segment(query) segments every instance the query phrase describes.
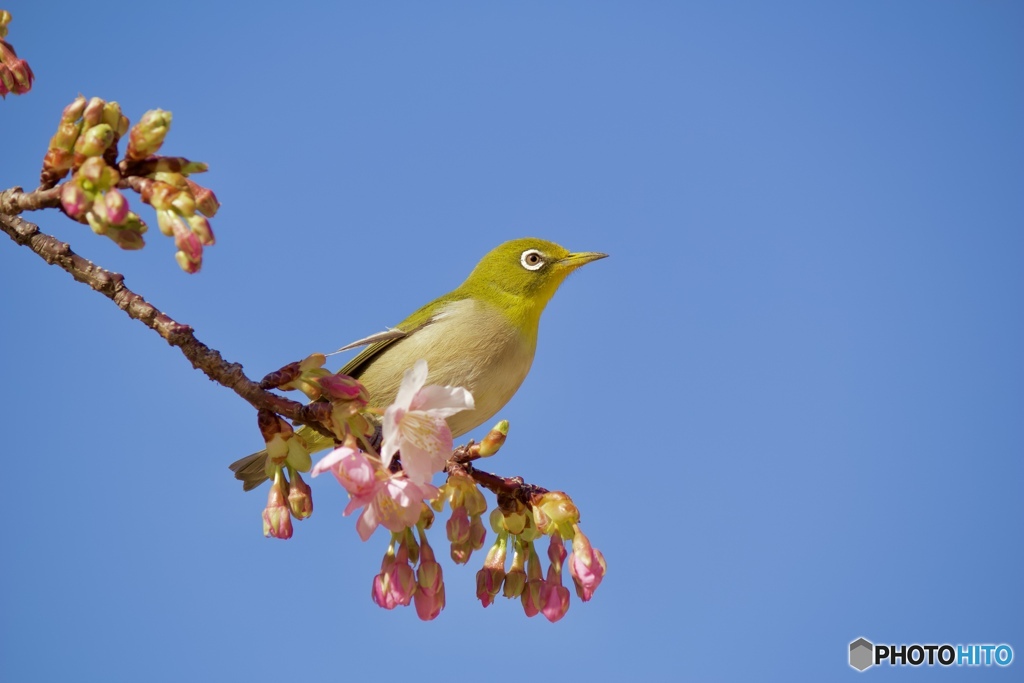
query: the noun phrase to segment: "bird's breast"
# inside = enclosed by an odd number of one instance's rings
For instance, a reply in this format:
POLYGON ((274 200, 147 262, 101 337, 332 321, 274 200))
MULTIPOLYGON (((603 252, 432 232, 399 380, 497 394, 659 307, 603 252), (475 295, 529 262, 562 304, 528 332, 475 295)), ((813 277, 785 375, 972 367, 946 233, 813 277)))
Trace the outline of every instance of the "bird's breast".
POLYGON ((404 371, 420 358, 427 360, 429 371, 427 383, 464 387, 474 395, 475 410, 461 412, 449 418, 448 422, 454 436, 460 436, 493 417, 514 395, 528 373, 534 356, 536 335, 522 332, 498 309, 484 302, 466 299, 448 303, 429 324, 391 345, 366 369, 360 378, 369 391, 374 404, 385 406, 394 400, 404 371))

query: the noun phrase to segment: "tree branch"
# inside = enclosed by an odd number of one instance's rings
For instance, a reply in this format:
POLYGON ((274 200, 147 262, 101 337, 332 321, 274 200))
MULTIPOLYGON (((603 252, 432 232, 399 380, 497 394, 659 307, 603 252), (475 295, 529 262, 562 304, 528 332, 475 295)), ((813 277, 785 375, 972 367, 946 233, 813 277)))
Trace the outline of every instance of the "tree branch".
POLYGON ((0 228, 18 244, 27 247, 48 263, 60 267, 78 281, 88 285, 110 299, 130 317, 138 320, 157 333, 171 345, 179 348, 195 369, 202 371, 213 381, 233 391, 257 409, 267 409, 299 423, 307 424, 318 432, 333 439, 335 435, 313 418, 308 406, 264 390, 245 375, 241 364, 226 361, 218 351, 207 346, 196 338, 191 327, 177 322, 125 286, 123 275, 105 270, 73 252, 69 245, 40 231, 37 226, 10 213, 53 205, 50 201, 59 202, 59 197, 50 190, 25 194, 16 188, 0 193, 0 228))
POLYGON ((55 208, 60 207, 60 188, 54 188, 26 193, 19 186, 0 192, 0 214, 16 215, 24 211, 33 211, 48 208, 55 208))

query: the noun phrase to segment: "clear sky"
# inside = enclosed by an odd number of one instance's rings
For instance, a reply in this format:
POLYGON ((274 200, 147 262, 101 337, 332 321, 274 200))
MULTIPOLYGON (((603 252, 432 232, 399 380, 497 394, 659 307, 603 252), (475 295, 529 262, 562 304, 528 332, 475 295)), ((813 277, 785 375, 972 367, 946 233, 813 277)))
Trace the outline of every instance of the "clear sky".
MULTIPOLYGON (((188 277, 174 265, 172 244, 153 230, 144 252, 124 252, 53 211, 29 217, 106 267, 256 377, 282 364, 380 330, 459 283, 483 253, 506 239, 530 235, 612 255, 571 277, 545 312, 533 373, 501 415, 512 422, 509 441, 490 469, 570 493, 582 509, 584 529, 608 559, 608 576, 594 598, 553 625, 505 600, 483 610, 473 595, 480 554, 465 568, 444 561, 449 606, 434 623, 421 623, 412 609, 381 611, 368 597, 387 536, 360 543, 341 488, 321 478, 314 482, 315 513, 287 543, 261 537, 265 490, 243 495, 226 464, 262 445, 253 410, 107 301, 5 238, 0 241, 0 349, 6 504, 0 575, 0 681, 366 680, 383 673, 432 680, 535 675, 560 680, 855 680, 846 649, 859 635, 880 643, 1010 643, 1024 668, 1024 52, 1024 8, 1013 2, 681 3, 105 3, 9 1, 11 41, 37 73, 32 93, 0 102, 0 187, 32 186, 61 109, 78 93, 119 101, 134 122, 149 107, 172 110, 175 121, 164 152, 200 158, 223 205, 202 273, 188 277)), ((959 669, 945 675, 1007 681, 1014 672, 959 669)), ((903 680, 910 672, 882 669, 862 674, 903 680)))

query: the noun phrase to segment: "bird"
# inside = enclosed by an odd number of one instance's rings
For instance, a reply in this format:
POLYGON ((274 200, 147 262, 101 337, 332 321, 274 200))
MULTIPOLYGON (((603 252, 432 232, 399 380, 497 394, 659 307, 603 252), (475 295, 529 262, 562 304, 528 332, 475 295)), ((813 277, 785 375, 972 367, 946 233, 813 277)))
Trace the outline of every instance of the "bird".
MULTIPOLYGON (((599 252, 571 252, 556 243, 536 238, 523 238, 506 242, 487 252, 459 287, 423 306, 394 327, 342 347, 339 351, 366 346, 339 371, 360 381, 370 394, 369 406, 383 408, 394 401, 404 374, 419 358, 428 361, 428 384, 464 387, 474 396, 474 408, 446 418, 453 437, 461 436, 492 418, 516 393, 529 372, 535 355, 541 313, 568 275, 586 264, 608 256, 599 252)), ((266 479, 266 451, 256 452, 229 465, 246 490, 252 490, 266 479)), ((334 446, 331 440, 305 426, 299 430, 311 453, 334 446)))

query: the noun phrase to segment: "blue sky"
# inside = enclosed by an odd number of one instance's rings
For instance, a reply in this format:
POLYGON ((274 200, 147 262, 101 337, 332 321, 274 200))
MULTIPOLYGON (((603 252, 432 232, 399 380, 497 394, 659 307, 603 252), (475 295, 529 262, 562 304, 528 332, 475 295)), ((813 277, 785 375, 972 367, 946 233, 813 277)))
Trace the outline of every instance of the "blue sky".
MULTIPOLYGON (((109 3, 102 8, 9 0, 11 41, 38 76, 32 93, 0 102, 0 187, 31 186, 62 107, 80 92, 119 101, 133 121, 155 106, 175 113, 166 152, 202 159, 223 206, 202 274, 187 277, 174 264, 170 241, 155 233, 143 252, 123 252, 53 211, 29 217, 89 258, 126 275, 127 283, 257 377, 284 363, 374 333, 459 283, 482 254, 506 239, 530 235, 612 255, 571 277, 546 311, 532 374, 501 415, 511 422, 510 439, 491 469, 571 493, 610 570, 596 597, 553 626, 504 600, 484 611, 473 597, 477 555, 467 568, 444 564, 449 606, 427 625, 410 609, 384 612, 368 598, 386 536, 360 543, 334 482, 314 481, 316 512, 287 543, 262 538, 259 518, 266 492, 243 494, 225 466, 261 445, 253 410, 104 299, 9 241, 0 241, 0 365, 9 483, 0 582, 0 679, 14 681, 340 680, 387 672, 430 680, 508 674, 659 680, 853 680, 846 647, 859 635, 881 643, 1010 643, 1024 659, 1024 495, 1024 9, 1011 2, 783 3, 248 4, 243 15, 219 3, 109 3)), ((1012 672, 958 669, 944 674, 985 680, 1012 672)), ((883 668, 862 675, 905 678, 915 674, 883 668)))

